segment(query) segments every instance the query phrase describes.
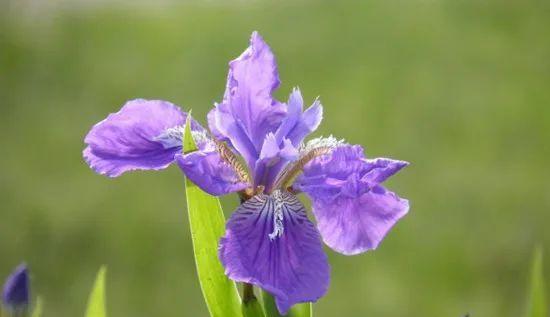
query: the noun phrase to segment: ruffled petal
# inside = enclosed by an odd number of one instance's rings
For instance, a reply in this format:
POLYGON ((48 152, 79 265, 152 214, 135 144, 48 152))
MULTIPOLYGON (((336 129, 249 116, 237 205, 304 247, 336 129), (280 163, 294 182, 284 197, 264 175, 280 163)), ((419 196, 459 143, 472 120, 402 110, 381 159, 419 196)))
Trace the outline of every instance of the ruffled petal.
POLYGON ((177 107, 168 101, 136 99, 126 103, 119 112, 111 114, 104 120, 95 125, 86 136, 85 141, 87 146, 83 152, 84 159, 97 173, 104 174, 111 177, 115 177, 127 171, 134 170, 156 170, 165 168, 174 161, 174 156, 182 147, 169 147, 158 138, 167 130, 185 124, 186 114, 177 107))
POLYGON ((326 244, 336 251, 346 255, 355 255, 370 250, 375 249, 397 221, 407 214, 409 207, 408 200, 399 198, 396 194, 387 190, 380 186, 376 187, 356 198, 341 196, 330 202, 320 199, 313 199, 313 212, 316 218, 318 227, 326 244))
POLYGON ((363 150, 360 146, 345 145, 335 148, 331 153, 319 157, 306 164, 301 175, 297 179, 293 185, 294 189, 305 192, 313 202, 313 212, 317 220, 318 226, 325 243, 335 250, 344 254, 355 254, 376 248, 386 234, 397 221, 407 213, 409 208, 408 201, 384 189, 380 184, 408 164, 407 162, 382 158, 370 160, 364 158, 363 150))
POLYGON ((262 144, 267 133, 272 132, 278 127, 286 111, 285 106, 272 97, 272 92, 280 86, 275 58, 271 50, 258 33, 254 32, 251 37, 249 47, 236 59, 230 62, 230 68, 223 102, 217 105, 209 115, 209 126, 214 135, 221 140, 228 141, 244 158, 252 169, 262 147, 262 144))
POLYGON ((323 252, 319 234, 313 224, 307 218, 304 207, 295 196, 287 192, 276 191, 271 195, 260 194, 242 204, 233 214, 228 222, 225 236, 221 240, 219 255, 228 277, 236 281, 250 283, 258 286, 272 294, 275 298, 278 309, 283 316, 292 305, 301 302, 311 302, 315 301, 325 294, 329 283, 329 267, 326 256, 323 252))
POLYGON ((208 141, 199 145, 199 150, 185 154, 176 154, 176 162, 180 168, 187 177, 204 191, 212 195, 218 196, 242 190, 250 186, 246 181, 242 180, 236 172, 235 169, 222 159, 214 144, 208 141))

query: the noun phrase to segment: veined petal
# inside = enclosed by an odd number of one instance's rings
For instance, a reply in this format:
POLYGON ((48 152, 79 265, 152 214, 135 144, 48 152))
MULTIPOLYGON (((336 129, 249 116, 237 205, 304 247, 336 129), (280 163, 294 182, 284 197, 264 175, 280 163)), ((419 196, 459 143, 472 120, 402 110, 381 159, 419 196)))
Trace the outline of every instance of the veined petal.
POLYGON ((408 201, 386 190, 379 184, 408 164, 407 162, 382 158, 370 160, 364 158, 361 146, 342 145, 337 147, 331 152, 315 159, 304 166, 303 173, 296 179, 293 188, 306 193, 313 202, 313 212, 317 220, 318 226, 325 243, 335 250, 344 254, 355 254, 376 248, 386 234, 397 221, 407 213, 409 208, 408 201))
POLYGON ((240 191, 252 185, 240 178, 234 167, 231 166, 222 158, 215 145, 212 141, 207 141, 199 144, 199 150, 185 154, 177 154, 176 157, 177 164, 187 177, 204 191, 212 195, 218 196, 240 191))
POLYGON ((214 135, 221 140, 230 141, 231 145, 243 156, 251 168, 254 168, 254 164, 258 157, 265 137, 269 132, 273 132, 279 125, 286 111, 284 105, 274 99, 271 93, 280 86, 275 58, 271 50, 258 33, 254 32, 251 37, 249 47, 236 59, 230 62, 230 67, 223 102, 217 105, 209 115, 209 126, 214 135))
MULTIPOLYGON (((131 170, 156 170, 166 168, 174 159, 174 155, 182 148, 177 146, 168 146, 165 131, 185 124, 186 114, 177 107, 168 101, 136 99, 127 102, 119 112, 111 114, 104 120, 95 125, 86 136, 85 141, 87 146, 83 152, 86 162, 98 173, 114 177, 131 170), (158 137, 165 137, 164 141, 158 137)), ((195 129, 203 129, 198 124, 193 123, 195 129)))
POLYGON ((338 197, 330 202, 320 199, 313 198, 313 212, 317 220, 317 225, 326 244, 337 252, 348 255, 355 255, 370 250, 375 249, 397 221, 407 214, 409 207, 408 200, 399 198, 396 194, 387 190, 381 186, 375 186, 373 189, 356 198, 351 198, 344 196, 338 197))
POLYGON ((292 305, 301 302, 313 302, 325 294, 329 283, 329 268, 326 256, 323 252, 319 234, 313 224, 307 218, 304 207, 295 196, 287 192, 276 191, 271 195, 260 194, 242 204, 233 214, 228 222, 225 236, 221 240, 219 256, 224 266, 228 277, 236 281, 250 283, 258 286, 269 292, 275 297, 277 306, 281 314, 285 314, 292 305))

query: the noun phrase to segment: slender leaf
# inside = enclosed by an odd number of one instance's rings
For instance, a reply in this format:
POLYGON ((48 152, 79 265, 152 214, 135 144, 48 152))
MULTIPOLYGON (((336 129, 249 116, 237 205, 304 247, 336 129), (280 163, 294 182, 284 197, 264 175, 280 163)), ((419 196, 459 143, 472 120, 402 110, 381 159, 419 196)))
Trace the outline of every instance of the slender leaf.
POLYGON ((547 312, 547 306, 546 302, 544 281, 543 272, 543 255, 542 250, 540 247, 535 250, 535 254, 534 254, 531 272, 530 291, 528 306, 526 317, 548 317, 547 312))
MULTIPOLYGON (((262 291, 262 299, 265 311, 266 317, 281 317, 284 316, 280 314, 276 306, 275 301, 272 295, 265 291, 262 291)), ((288 317, 313 317, 312 304, 310 303, 303 303, 299 304, 293 306, 285 316, 288 317)))
POLYGON ((42 298, 39 295, 36 299, 36 302, 32 313, 32 317, 40 317, 42 316, 43 304, 42 298))
MULTIPOLYGON (((225 230, 225 220, 221 206, 217 198, 205 193, 188 179, 185 180, 188 213, 197 270, 201 288, 211 317, 242 317, 240 299, 236 285, 225 276, 223 268, 218 257, 218 243, 225 230)), ((192 137, 188 118, 185 131, 184 142, 184 152, 196 151, 196 146, 192 137)))
POLYGON ((86 313, 86 317, 106 317, 105 292, 105 288, 106 266, 102 266, 98 273, 91 293, 89 299, 86 313))

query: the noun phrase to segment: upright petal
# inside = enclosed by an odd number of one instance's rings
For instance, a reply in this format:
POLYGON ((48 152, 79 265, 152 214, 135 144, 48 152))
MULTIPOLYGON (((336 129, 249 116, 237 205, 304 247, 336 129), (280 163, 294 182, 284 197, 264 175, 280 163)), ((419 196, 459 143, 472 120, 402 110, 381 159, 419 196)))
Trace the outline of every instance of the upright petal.
POLYGON ((236 166, 231 166, 229 162, 223 159, 213 141, 205 141, 198 144, 199 150, 185 154, 177 154, 176 157, 177 164, 187 177, 204 191, 212 195, 218 196, 239 191, 251 186, 244 177, 239 174, 236 166))
POLYGON ((287 162, 295 160, 299 154, 298 150, 289 139, 285 138, 279 142, 273 133, 269 133, 264 140, 261 152, 258 160, 256 161, 254 173, 254 181, 256 186, 261 185, 265 186, 266 190, 270 191, 276 176, 280 170, 287 162))
POLYGON ((182 146, 172 146, 170 141, 165 132, 169 129, 184 125, 186 116, 178 107, 167 101, 136 99, 127 102, 119 112, 111 114, 104 120, 95 125, 86 136, 85 141, 87 145, 83 153, 85 159, 92 169, 99 173, 114 177, 131 170, 156 170, 165 168, 174 161, 174 154, 180 150, 182 146))
POLYGON ((228 222, 225 236, 221 239, 220 258, 225 268, 227 276, 236 281, 250 283, 259 286, 270 293, 275 297, 277 306, 281 314, 285 314, 292 305, 301 302, 311 302, 315 301, 325 294, 329 283, 329 268, 326 256, 322 249, 319 234, 312 223, 307 218, 304 207, 295 196, 287 192, 276 191, 271 195, 260 194, 242 204, 233 214, 228 222))
POLYGON ((290 96, 287 104, 288 110, 281 124, 275 133, 277 139, 280 143, 285 138, 289 139, 294 146, 299 146, 305 137, 317 129, 322 120, 323 114, 323 109, 321 103, 317 100, 307 109, 303 113, 303 99, 299 89, 295 88, 290 96))
POLYGON ((364 158, 363 151, 360 146, 345 145, 337 147, 329 154, 321 156, 306 164, 302 174, 297 179, 293 187, 298 190, 305 192, 313 202, 313 212, 317 220, 318 226, 325 243, 335 250, 344 254, 356 254, 376 248, 383 238, 398 220, 408 212, 409 206, 408 201, 401 198, 379 185, 409 163, 383 158, 368 160, 364 158))
POLYGON ((230 67, 223 102, 217 105, 209 115, 209 126, 214 135, 222 140, 229 141, 234 148, 243 156, 252 169, 262 147, 263 141, 267 133, 272 132, 278 127, 286 111, 284 105, 274 99, 271 93, 280 86, 275 58, 271 50, 258 33, 254 32, 251 37, 249 47, 236 59, 230 62, 230 67))

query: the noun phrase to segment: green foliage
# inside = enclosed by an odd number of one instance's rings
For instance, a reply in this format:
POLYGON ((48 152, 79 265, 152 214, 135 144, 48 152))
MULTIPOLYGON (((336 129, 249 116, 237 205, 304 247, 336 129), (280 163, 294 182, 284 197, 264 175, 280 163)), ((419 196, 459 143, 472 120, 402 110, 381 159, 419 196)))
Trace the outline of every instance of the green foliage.
MULTIPOLYGON (((219 239, 223 235, 225 227, 225 219, 218 199, 205 193, 187 178, 185 182, 188 213, 197 271, 202 291, 211 317, 236 317, 241 316, 241 310, 240 299, 236 285, 226 277, 217 253, 219 239)), ((196 146, 190 132, 190 124, 187 120, 184 138, 184 152, 196 151, 196 146)))
POLYGON ((287 316, 288 317, 313 317, 313 307, 312 303, 303 303, 292 306, 287 316))
POLYGON ((43 302, 41 297, 39 295, 36 300, 36 302, 31 317, 40 317, 42 316, 43 306, 43 302))
POLYGON ((96 278, 92 291, 89 298, 85 317, 106 317, 105 290, 105 286, 106 268, 104 265, 99 271, 96 278))
POLYGON ((547 305, 546 301, 544 280, 543 267, 543 254, 542 250, 539 246, 535 251, 532 264, 531 273, 530 289, 529 292, 528 307, 526 317, 548 317, 547 312, 547 305))

